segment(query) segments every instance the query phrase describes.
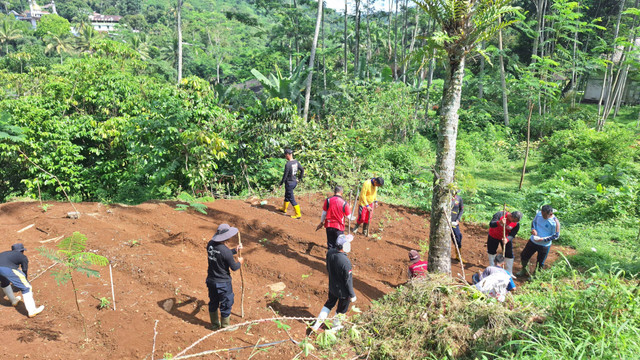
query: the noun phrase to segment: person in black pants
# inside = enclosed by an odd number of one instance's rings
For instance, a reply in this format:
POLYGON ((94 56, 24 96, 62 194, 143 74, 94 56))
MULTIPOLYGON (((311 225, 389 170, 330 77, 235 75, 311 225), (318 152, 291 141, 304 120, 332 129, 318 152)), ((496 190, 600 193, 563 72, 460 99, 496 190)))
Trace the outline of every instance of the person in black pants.
POLYGON ((356 296, 353 288, 352 269, 351 263, 347 255, 351 249, 352 235, 339 235, 335 248, 331 248, 328 252, 326 258, 327 268, 329 276, 329 292, 328 299, 324 305, 319 315, 317 320, 311 329, 316 332, 324 322, 337 302, 336 316, 334 319, 332 329, 337 330, 342 327, 340 317, 348 312, 349 302, 356 302, 356 296))
POLYGON ((522 213, 518 211, 511 212, 498 211, 500 212, 495 213, 489 224, 489 231, 487 243, 487 250, 490 266, 494 266, 494 261, 499 244, 504 248, 505 254, 505 269, 511 274, 513 274, 513 264, 514 260, 513 249, 513 241, 520 228, 520 224, 519 223, 522 218, 522 213))
POLYGON ((298 220, 301 216, 300 208, 295 199, 294 194, 294 190, 297 185, 297 182, 302 180, 304 173, 304 169, 300 163, 293 158, 293 151, 290 149, 285 149, 284 152, 287 161, 282 179, 279 185, 285 184, 284 204, 280 211, 286 213, 290 202, 294 207, 295 211, 295 215, 291 216, 293 218, 298 220))
POLYGON ((326 228, 327 240, 327 249, 335 248, 337 239, 340 235, 344 234, 345 224, 345 217, 351 216, 351 211, 348 203, 342 198, 343 192, 343 187, 336 185, 334 188, 334 195, 324 201, 321 221, 317 226, 316 231, 320 229, 324 226, 326 228))
POLYGON ((243 258, 239 257, 237 263, 232 256, 242 249, 242 245, 239 244, 235 249, 229 249, 223 242, 234 236, 238 233, 238 229, 227 224, 220 224, 213 238, 207 243, 208 267, 208 273, 206 281, 210 301, 209 306, 210 319, 214 330, 220 327, 229 327, 231 310, 234 303, 234 295, 230 273, 230 269, 234 271, 238 270, 243 262, 243 258), (218 308, 220 310, 221 320, 218 314, 218 308))
MULTIPOLYGON (((451 224, 458 248, 461 252, 462 243, 461 242, 463 236, 460 230, 459 223, 462 217, 464 210, 463 202, 461 198, 456 191, 453 196, 452 201, 451 220, 451 224)), ((455 259, 460 261, 464 261, 461 255, 459 256, 457 252, 455 252, 455 259)))

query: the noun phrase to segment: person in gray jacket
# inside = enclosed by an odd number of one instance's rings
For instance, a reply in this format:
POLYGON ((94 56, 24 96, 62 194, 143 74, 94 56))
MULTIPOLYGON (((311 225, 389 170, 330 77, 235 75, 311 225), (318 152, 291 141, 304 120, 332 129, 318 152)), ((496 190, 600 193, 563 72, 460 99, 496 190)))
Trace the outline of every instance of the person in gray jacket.
POLYGON ((336 317, 334 318, 332 330, 336 330, 342 328, 340 317, 348 312, 349 302, 356 302, 356 296, 353 288, 352 267, 351 263, 347 255, 351 249, 351 243, 353 236, 344 234, 339 236, 336 242, 337 247, 329 250, 327 254, 326 260, 329 277, 329 293, 328 298, 321 311, 316 322, 312 327, 312 331, 317 331, 324 322, 337 302, 336 317))

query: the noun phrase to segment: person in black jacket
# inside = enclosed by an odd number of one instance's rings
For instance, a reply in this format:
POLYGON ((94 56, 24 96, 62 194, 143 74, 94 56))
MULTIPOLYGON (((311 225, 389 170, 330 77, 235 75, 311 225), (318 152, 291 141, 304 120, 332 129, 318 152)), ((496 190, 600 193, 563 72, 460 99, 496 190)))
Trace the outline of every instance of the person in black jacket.
POLYGON ((230 269, 234 271, 238 270, 243 262, 243 258, 239 257, 237 263, 232 256, 242 249, 242 245, 239 244, 235 249, 229 249, 223 242, 229 239, 238 233, 238 229, 227 224, 220 224, 213 238, 207 243, 208 265, 208 273, 206 281, 210 300, 209 307, 210 319, 214 330, 220 327, 229 327, 231 310, 234 303, 234 295, 230 273, 230 269), (218 308, 220 310, 221 320, 218 314, 218 308))
POLYGON ((312 327, 312 331, 317 331, 324 322, 337 302, 336 316, 333 322, 333 329, 337 330, 342 327, 340 317, 348 311, 349 302, 356 302, 356 296, 353 288, 352 267, 351 263, 347 255, 351 249, 351 242, 354 236, 348 235, 340 235, 336 242, 336 248, 331 248, 328 252, 326 258, 327 268, 329 276, 329 293, 327 302, 324 305, 315 323, 312 327))
POLYGON ((300 206, 297 203, 294 196, 294 191, 298 181, 302 181, 304 174, 304 169, 300 163, 293 158, 293 151, 290 149, 285 149, 284 152, 287 161, 282 179, 279 185, 284 184, 285 188, 284 203, 280 211, 286 213, 290 203, 294 206, 295 214, 291 217, 298 220, 301 216, 300 206))
POLYGON ((24 254, 25 249, 22 243, 17 243, 12 246, 10 251, 0 253, 0 285, 4 293, 11 302, 14 307, 18 304, 21 298, 14 295, 11 284, 21 291, 28 314, 30 318, 35 316, 44 310, 44 306, 36 307, 33 297, 32 287, 27 279, 28 267, 28 259, 24 254))

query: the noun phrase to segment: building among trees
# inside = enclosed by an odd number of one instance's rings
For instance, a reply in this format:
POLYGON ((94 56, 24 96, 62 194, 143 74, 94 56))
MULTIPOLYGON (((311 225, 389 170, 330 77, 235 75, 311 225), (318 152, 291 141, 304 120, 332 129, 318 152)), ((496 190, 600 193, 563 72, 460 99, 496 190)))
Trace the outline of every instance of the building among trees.
POLYGON ((37 26, 37 23, 42 16, 52 14, 57 14, 56 8, 54 0, 51 0, 51 3, 47 5, 41 6, 38 5, 35 0, 29 0, 29 10, 22 13, 18 13, 14 11, 11 12, 15 17, 18 20, 30 22, 34 30, 37 26), (49 9, 52 11, 47 11, 43 9, 49 9))
POLYGON ((122 18, 122 16, 114 15, 103 15, 95 12, 91 15, 89 15, 89 20, 94 30, 101 32, 113 32, 116 26, 122 18))

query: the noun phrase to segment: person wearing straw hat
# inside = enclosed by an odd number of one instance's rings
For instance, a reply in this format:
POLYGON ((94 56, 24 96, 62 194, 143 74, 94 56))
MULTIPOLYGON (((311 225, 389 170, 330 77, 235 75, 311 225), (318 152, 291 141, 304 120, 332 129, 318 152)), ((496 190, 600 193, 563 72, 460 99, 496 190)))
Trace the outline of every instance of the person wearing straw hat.
POLYGON ((32 287, 27 279, 28 267, 28 259, 24 252, 26 250, 22 243, 17 243, 11 246, 11 251, 7 251, 0 253, 0 285, 4 293, 11 302, 12 306, 17 306, 21 298, 14 295, 11 285, 13 285, 22 292, 22 295, 28 315, 31 318, 44 311, 44 306, 36 307, 33 295, 32 287))
POLYGON ((345 217, 351 216, 351 210, 348 203, 342 198, 343 192, 343 187, 338 185, 334 186, 334 195, 324 201, 321 221, 317 226, 316 231, 324 226, 326 228, 327 244, 328 249, 335 248, 337 239, 340 235, 344 234, 345 224, 345 217))
POLYGON ((531 236, 525 247, 522 251, 520 257, 521 257, 522 267, 521 271, 516 274, 518 276, 529 276, 528 263, 532 256, 537 252, 537 261, 536 270, 543 267, 551 246, 552 242, 558 238, 560 234, 560 225, 559 221, 554 214, 555 210, 549 205, 544 205, 537 213, 532 222, 531 236))
POLYGON ((232 307, 234 303, 234 296, 231 277, 230 270, 236 271, 240 268, 243 262, 243 258, 239 257, 237 263, 233 257, 239 250, 243 249, 241 243, 234 249, 230 249, 223 243, 238 233, 238 229, 227 224, 219 225, 215 234, 207 244, 208 264, 208 273, 206 281, 210 300, 209 305, 210 318, 213 329, 228 327, 230 323, 230 316, 232 307), (221 313, 219 318, 218 309, 221 313))
POLYGON ((333 331, 342 328, 340 317, 347 313, 350 302, 356 302, 356 295, 353 288, 352 267, 351 263, 347 255, 351 250, 352 235, 343 235, 339 236, 336 242, 336 248, 332 248, 327 252, 326 261, 329 278, 329 292, 328 299, 325 303, 315 323, 311 329, 316 332, 327 318, 333 307, 337 304, 336 315, 333 321, 333 331))
POLYGON ((427 274, 427 270, 428 262, 421 260, 419 252, 415 250, 409 250, 409 259, 410 263, 408 269, 408 275, 410 279, 423 276, 427 274))

